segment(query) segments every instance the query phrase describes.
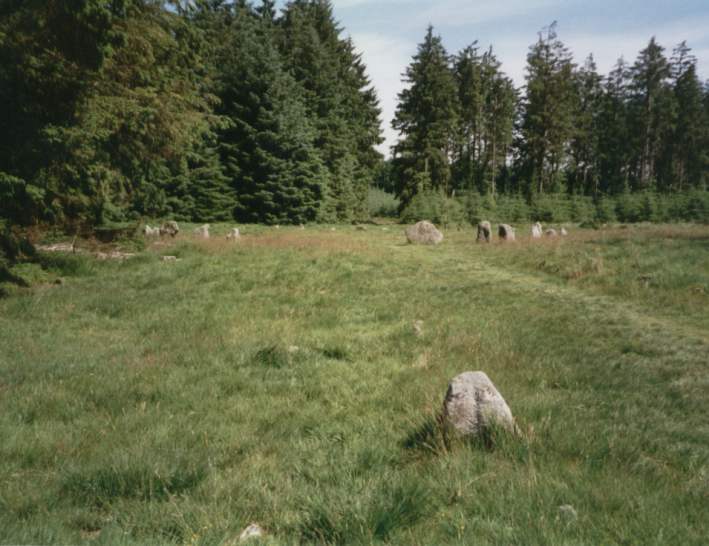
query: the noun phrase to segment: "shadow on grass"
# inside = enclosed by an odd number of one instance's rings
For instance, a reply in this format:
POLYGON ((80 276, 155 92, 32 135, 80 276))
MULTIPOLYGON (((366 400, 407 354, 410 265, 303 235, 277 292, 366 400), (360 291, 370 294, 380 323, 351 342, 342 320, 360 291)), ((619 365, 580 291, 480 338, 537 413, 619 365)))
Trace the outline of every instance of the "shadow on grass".
POLYGON ((476 435, 462 436, 445 423, 442 415, 427 417, 407 435, 401 443, 402 447, 412 453, 430 456, 436 456, 448 454, 459 446, 482 452, 498 452, 518 460, 525 460, 529 453, 529 443, 518 428, 513 432, 503 427, 493 424, 484 428, 476 435))

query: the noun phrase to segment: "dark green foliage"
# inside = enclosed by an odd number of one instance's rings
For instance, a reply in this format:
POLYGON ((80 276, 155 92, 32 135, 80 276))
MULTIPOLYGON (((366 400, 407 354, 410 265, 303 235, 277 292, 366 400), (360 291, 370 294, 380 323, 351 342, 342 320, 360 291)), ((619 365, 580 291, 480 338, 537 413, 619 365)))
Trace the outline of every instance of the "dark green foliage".
POLYGON ((302 92, 296 82, 282 66, 280 56, 274 45, 273 30, 269 23, 254 17, 245 10, 240 10, 226 32, 222 74, 219 82, 221 102, 220 112, 229 120, 228 126, 220 132, 222 156, 230 182, 237 195, 235 217, 241 222, 286 223, 304 223, 319 220, 321 207, 327 196, 325 175, 320 156, 315 146, 316 133, 307 115, 302 92))
POLYGON ((447 195, 451 189, 451 171, 449 159, 458 120, 457 85, 450 64, 450 60, 439 36, 433 35, 433 28, 429 26, 425 37, 405 74, 405 81, 408 87, 401 92, 395 118, 391 125, 400 133, 400 139, 393 151, 393 165, 397 194, 405 207, 419 193, 426 191, 441 191, 447 195))
POLYGON ((444 227, 451 225, 460 225, 466 220, 465 215, 462 205, 455 199, 447 197, 442 191, 426 190, 418 192, 402 210, 400 214, 400 218, 403 223, 414 223, 423 220, 427 220, 444 227))
POLYGON ((367 191, 382 158, 373 147, 381 141, 377 99, 360 57, 349 40, 342 39, 328 1, 299 1, 289 5, 280 19, 271 1, 254 10, 249 4, 206 0, 187 3, 134 0, 83 0, 76 2, 5 2, 0 21, 0 118, 8 130, 0 140, 0 216, 21 224, 37 223, 101 225, 143 216, 164 216, 197 221, 239 220, 278 223, 367 217, 367 191), (313 56, 298 55, 310 46, 313 56))

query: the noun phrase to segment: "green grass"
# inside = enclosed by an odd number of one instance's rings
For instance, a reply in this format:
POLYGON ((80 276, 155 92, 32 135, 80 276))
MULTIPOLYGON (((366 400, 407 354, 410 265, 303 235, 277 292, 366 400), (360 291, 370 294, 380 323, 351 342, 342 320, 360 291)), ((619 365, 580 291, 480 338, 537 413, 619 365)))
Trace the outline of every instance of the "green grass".
POLYGON ((153 246, 124 262, 99 261, 87 256, 47 256, 44 276, 66 280, 61 286, 43 282, 0 301, 0 544, 236 544, 240 530, 255 521, 268 531, 267 544, 706 544, 709 522, 709 227, 639 227, 575 233, 563 240, 475 246, 473 230, 447 232, 444 243, 436 248, 406 245, 400 227, 270 228, 247 226, 240 244, 179 238, 170 246, 153 246), (486 442, 468 443, 444 438, 436 423, 449 378, 465 370, 485 370, 509 403, 522 431, 518 438, 495 433, 486 442), (567 518, 559 506, 572 504, 579 518, 567 518), (423 337, 415 336, 413 320, 423 320, 423 337), (176 262, 160 262, 161 253, 179 256, 176 262))

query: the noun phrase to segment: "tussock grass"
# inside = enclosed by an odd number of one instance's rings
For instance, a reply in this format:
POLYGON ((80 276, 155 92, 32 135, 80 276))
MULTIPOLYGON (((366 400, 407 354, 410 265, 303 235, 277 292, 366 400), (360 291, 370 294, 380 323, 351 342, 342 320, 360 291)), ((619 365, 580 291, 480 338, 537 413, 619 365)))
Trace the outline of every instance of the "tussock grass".
POLYGON ((406 245, 400 227, 272 228, 247 226, 238 244, 219 237, 232 226, 213 226, 214 238, 203 242, 188 236, 150 245, 136 257, 120 262, 97 261, 88 256, 46 256, 48 274, 64 277, 65 284, 22 289, 0 304, 0 544, 236 544, 240 531, 254 520, 268 531, 268 544, 704 544, 709 533, 708 322, 709 230, 694 226, 651 226, 574 231, 565 239, 532 241, 523 236, 517 244, 475 245, 472 231, 449 231, 443 244, 434 248, 406 245), (465 370, 486 370, 510 405, 521 431, 516 436, 495 431, 481 441, 465 442, 442 431, 438 419, 448 379, 465 370), (561 505, 572 505, 579 517, 570 519, 561 505), (412 328, 415 319, 424 323, 419 337, 412 328), (176 262, 160 262, 160 255, 177 255, 176 262))

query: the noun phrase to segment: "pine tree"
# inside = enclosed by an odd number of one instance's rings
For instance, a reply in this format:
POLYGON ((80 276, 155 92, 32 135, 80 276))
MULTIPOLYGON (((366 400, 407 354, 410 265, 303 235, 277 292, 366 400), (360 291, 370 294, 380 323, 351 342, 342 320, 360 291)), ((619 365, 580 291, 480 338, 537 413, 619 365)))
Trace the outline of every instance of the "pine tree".
POLYGON ((297 81, 305 90, 305 102, 309 117, 313 120, 317 134, 316 145, 328 171, 330 202, 325 203, 324 212, 326 220, 349 221, 365 215, 367 190, 374 180, 376 165, 381 159, 374 149, 375 145, 381 142, 379 118, 380 112, 375 92, 367 76, 360 55, 356 54, 352 42, 339 37, 342 31, 334 18, 331 2, 327 0, 296 0, 288 3, 278 24, 282 32, 282 52, 297 81))
POLYGON ((620 58, 611 72, 605 80, 600 109, 600 117, 598 125, 598 137, 599 187, 601 194, 618 194, 629 190, 631 148, 630 144, 628 67, 624 59, 620 58))
POLYGON ((522 102, 521 123, 520 129, 522 140, 520 144, 519 157, 521 172, 528 185, 528 192, 542 193, 558 189, 560 182, 560 175, 567 159, 569 143, 574 133, 574 121, 575 95, 573 83, 573 74, 574 68, 569 51, 557 37, 555 23, 539 34, 538 41, 531 47, 527 59, 526 94, 522 102))
POLYGON ((683 41, 674 51, 670 67, 673 82, 674 102, 676 107, 674 124, 672 136, 667 144, 669 152, 669 186, 676 191, 681 191, 689 187, 701 187, 706 177, 706 172, 709 165, 709 151, 707 147, 707 121, 704 114, 703 93, 702 85, 697 75, 696 68, 697 59, 689 53, 691 51, 683 41))
POLYGON ((400 140, 393 150, 397 191, 404 207, 419 191, 433 190, 448 193, 451 188, 450 158, 458 119, 457 85, 452 72, 448 55, 439 36, 434 36, 433 29, 430 25, 427 33, 405 74, 405 81, 408 87, 399 94, 399 102, 392 126, 400 133, 400 140))
POLYGON ((568 183, 570 193, 589 194, 597 195, 599 191, 600 178, 599 163, 599 141, 600 133, 598 125, 601 112, 602 93, 602 78, 598 73, 593 56, 589 55, 583 67, 576 72, 574 82, 576 86, 577 106, 575 113, 574 133, 570 148, 571 162, 569 168, 568 183))
POLYGON ((457 84, 460 109, 459 114, 458 132, 456 138, 454 168, 454 187, 475 188, 484 193, 496 194, 496 179, 507 155, 511 142, 516 103, 516 92, 512 83, 500 70, 500 65, 491 48, 480 56, 474 43, 462 51, 455 59, 454 70, 457 84))
POLYGON ((663 146, 663 139, 670 128, 672 113, 671 93, 667 83, 670 74, 669 65, 663 53, 664 49, 659 45, 653 36, 646 48, 641 51, 631 70, 631 88, 632 94, 630 106, 634 161, 634 189, 645 190, 657 188, 657 169, 663 146))
POLYGON ((230 53, 222 67, 221 94, 221 112, 229 118, 229 127, 221 133, 222 153, 229 177, 237 193, 236 218, 242 222, 283 223, 296 223, 316 221, 321 213, 321 206, 326 197, 326 189, 321 160, 315 148, 316 133, 307 114, 302 95, 302 90, 290 75, 283 69, 281 57, 275 46, 270 23, 244 8, 237 11, 235 20, 231 23, 227 46, 230 53))

